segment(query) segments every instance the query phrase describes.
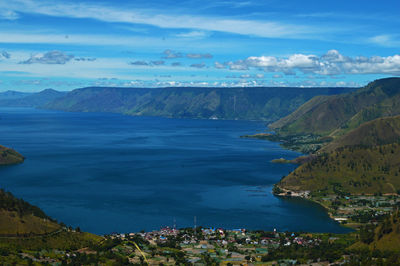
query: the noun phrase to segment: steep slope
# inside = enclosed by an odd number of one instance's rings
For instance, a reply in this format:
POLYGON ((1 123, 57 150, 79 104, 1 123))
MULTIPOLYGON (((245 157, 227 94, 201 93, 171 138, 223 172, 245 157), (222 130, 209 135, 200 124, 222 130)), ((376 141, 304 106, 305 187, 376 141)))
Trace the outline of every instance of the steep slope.
POLYGON ((24 159, 24 157, 20 154, 14 150, 0 145, 0 166, 2 165, 6 165, 22 163, 24 159))
POLYGON ((330 88, 309 88, 305 89, 291 88, 152 88, 115 88, 92 87, 74 90, 63 97, 55 100, 43 106, 45 108, 58 110, 84 112, 112 112, 133 115, 160 116, 180 118, 206 118, 256 120, 273 121, 288 114, 293 111, 306 101, 317 95, 323 94, 327 95, 348 92, 352 89, 330 88))
POLYGON ((380 117, 397 115, 400 114, 400 78, 386 78, 377 80, 354 92, 335 96, 321 96, 310 100, 293 113, 271 124, 270 128, 275 129, 278 134, 283 135, 309 134, 339 136, 357 127, 363 123, 380 117))
POLYGON ((295 191, 303 191, 320 192, 328 194, 353 194, 358 195, 362 194, 391 193, 400 193, 400 144, 394 143, 385 145, 369 147, 363 147, 359 146, 340 148, 335 151, 328 154, 322 154, 312 161, 304 164, 300 166, 287 176, 282 179, 277 185, 280 188, 295 191))
POLYGON ((15 198, 12 194, 1 189, 0 190, 0 236, 25 235, 37 235, 49 233, 60 229, 60 225, 55 222, 36 206, 31 205, 23 200, 15 198))
POLYGON ((374 120, 363 124, 357 128, 340 137, 337 138, 333 141, 321 149, 320 152, 330 152, 336 149, 341 147, 352 146, 372 146, 388 144, 393 143, 400 142, 400 116, 391 117, 379 118, 374 120))
POLYGON ((22 97, 9 98, 5 98, 5 99, 0 97, 0 106, 3 107, 38 107, 46 104, 60 97, 64 96, 67 92, 62 92, 51 89, 46 89, 38 93, 26 94, 22 97))

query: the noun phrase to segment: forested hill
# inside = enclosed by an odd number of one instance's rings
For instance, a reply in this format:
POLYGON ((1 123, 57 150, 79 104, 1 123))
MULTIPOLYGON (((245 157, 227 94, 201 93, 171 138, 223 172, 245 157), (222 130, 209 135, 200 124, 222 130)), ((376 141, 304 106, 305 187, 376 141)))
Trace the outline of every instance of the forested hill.
POLYGON ((366 122, 377 118, 396 115, 400 115, 400 78, 386 78, 377 80, 358 90, 350 93, 332 96, 319 96, 312 99, 304 104, 294 112, 287 116, 271 124, 270 127, 275 130, 281 135, 311 134, 322 135, 340 136, 366 122))
POLYGON ((48 109, 83 112, 111 112, 132 115, 160 116, 179 118, 224 119, 257 120, 272 122, 292 112, 305 102, 317 95, 330 95, 349 92, 355 89, 343 88, 286 88, 278 87, 234 88, 124 88, 98 87, 89 87, 74 90, 65 95, 46 104, 42 107, 48 109))
POLYGON ((400 193, 400 116, 381 118, 363 124, 357 128, 336 139, 318 151, 318 155, 315 159, 300 166, 295 170, 279 182, 278 186, 285 189, 296 191, 322 191, 327 194, 332 193, 358 194, 395 193, 400 193))

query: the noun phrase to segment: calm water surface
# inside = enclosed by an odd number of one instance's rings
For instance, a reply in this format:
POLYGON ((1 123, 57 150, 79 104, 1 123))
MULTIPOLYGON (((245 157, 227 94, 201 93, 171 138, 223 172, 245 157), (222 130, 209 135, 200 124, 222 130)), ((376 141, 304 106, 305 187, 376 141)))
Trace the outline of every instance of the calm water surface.
POLYGON ((68 225, 79 226, 84 230, 99 234, 157 229, 162 226, 172 226, 175 218, 177 227, 193 226, 193 220, 196 215, 198 225, 229 228, 272 229, 296 231, 343 232, 347 231, 330 219, 320 206, 303 200, 277 198, 270 193, 273 184, 296 166, 270 163, 272 159, 283 157, 290 159, 300 154, 280 148, 276 143, 251 139, 240 139, 240 135, 255 133, 266 128, 263 122, 175 119, 148 117, 133 117, 114 114, 94 113, 70 113, 30 109, 0 108, 0 144, 14 148, 26 157, 26 161, 20 165, 0 168, 0 186, 42 208, 47 214, 68 225))

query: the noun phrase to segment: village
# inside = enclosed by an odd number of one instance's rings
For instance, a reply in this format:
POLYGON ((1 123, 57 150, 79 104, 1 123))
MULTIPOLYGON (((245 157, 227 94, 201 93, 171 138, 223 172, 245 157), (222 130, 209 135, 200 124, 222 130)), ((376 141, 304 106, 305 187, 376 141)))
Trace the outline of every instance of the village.
MULTIPOLYGON (((193 265, 245 265, 260 264, 265 265, 269 260, 269 264, 289 265, 298 264, 297 260, 285 258, 270 261, 268 255, 272 250, 285 249, 290 250, 291 246, 297 248, 316 248, 323 242, 328 243, 332 243, 339 240, 338 235, 324 234, 278 232, 275 230, 271 232, 261 231, 248 231, 244 229, 227 230, 220 228, 195 228, 177 229, 166 227, 157 231, 122 234, 113 234, 105 236, 107 239, 120 242, 113 248, 113 252, 129 257, 129 262, 135 264, 166 265, 173 265, 177 263, 193 265)), ((302 262, 312 263, 313 259, 302 262)), ((320 258, 316 258, 321 264, 322 262, 320 258)), ((330 264, 327 260, 325 264, 330 264)))
POLYGON ((332 218, 344 225, 354 228, 358 228, 363 225, 369 223, 377 224, 381 218, 391 213, 400 206, 400 197, 397 195, 348 195, 350 196, 342 195, 329 195, 321 197, 309 198, 325 207, 332 218))

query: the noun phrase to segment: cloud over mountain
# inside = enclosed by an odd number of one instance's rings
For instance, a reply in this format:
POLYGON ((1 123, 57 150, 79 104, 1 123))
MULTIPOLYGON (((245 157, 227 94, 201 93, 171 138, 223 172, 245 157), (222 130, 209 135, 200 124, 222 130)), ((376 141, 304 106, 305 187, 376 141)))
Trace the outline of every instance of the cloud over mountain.
POLYGON ((364 56, 352 57, 345 56, 341 54, 336 50, 330 50, 325 54, 321 56, 302 54, 293 54, 286 58, 270 56, 253 56, 243 60, 232 61, 223 63, 216 62, 214 67, 219 68, 227 67, 231 70, 247 70, 251 68, 256 68, 268 72, 281 72, 289 75, 298 72, 306 74, 331 75, 350 74, 379 74, 400 75, 400 55, 396 55, 384 57, 379 56, 365 57, 364 56))

